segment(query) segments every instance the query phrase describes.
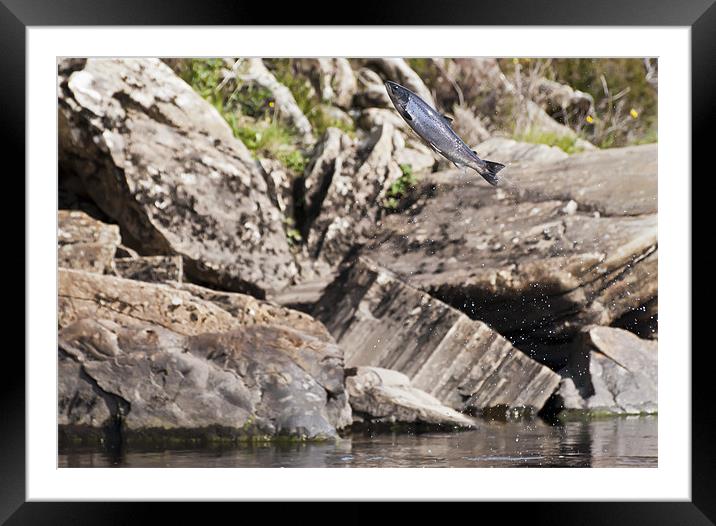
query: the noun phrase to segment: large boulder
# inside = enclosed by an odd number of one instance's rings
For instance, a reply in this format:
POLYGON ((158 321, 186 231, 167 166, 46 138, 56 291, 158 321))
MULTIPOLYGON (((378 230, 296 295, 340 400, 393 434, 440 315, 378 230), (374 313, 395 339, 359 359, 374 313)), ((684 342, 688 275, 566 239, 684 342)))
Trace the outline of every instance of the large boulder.
POLYGON ((321 322, 306 314, 243 294, 217 291, 193 284, 179 282, 149 283, 106 275, 102 276, 87 272, 59 269, 59 282, 58 319, 60 329, 84 318, 98 318, 107 319, 123 324, 142 322, 155 324, 181 334, 190 335, 208 332, 225 332, 241 327, 256 325, 275 325, 297 330, 330 343, 334 340, 321 322))
POLYGON ((619 328, 597 326, 585 329, 579 350, 573 354, 567 367, 561 371, 563 378, 557 393, 559 406, 568 411, 585 411, 591 413, 605 413, 628 414, 656 413, 658 408, 658 370, 657 341, 642 339, 630 332, 619 328))
POLYGON ((398 372, 376 367, 358 367, 347 371, 346 386, 353 414, 353 423, 380 424, 406 424, 447 429, 472 428, 476 425, 470 418, 444 405, 438 400, 424 391, 412 386, 408 377, 398 372))
POLYGON ((186 336, 152 323, 132 322, 125 325, 101 319, 81 319, 59 332, 59 347, 62 365, 59 397, 60 423, 65 433, 114 428, 128 441, 162 441, 181 438, 238 440, 283 435, 304 439, 332 438, 337 436, 336 429, 351 424, 351 413, 344 390, 343 365, 340 349, 332 344, 284 327, 253 325, 228 333, 209 333, 186 336))
POLYGON ((489 186, 478 177, 458 171, 435 173, 426 184, 426 197, 406 214, 385 216, 373 242, 362 252, 412 285, 486 323, 516 341, 527 338, 542 341, 563 341, 574 337, 582 327, 593 324, 610 325, 625 314, 651 302, 657 293, 656 147, 650 145, 593 153, 576 154, 558 161, 516 163, 503 171, 517 189, 510 194, 489 186))
POLYGON ((231 130, 215 108, 201 98, 165 64, 156 59, 89 59, 83 62, 65 61, 60 63, 59 116, 59 155, 62 169, 79 175, 86 192, 104 212, 121 226, 124 242, 144 255, 182 255, 186 274, 191 278, 227 289, 263 296, 269 290, 285 287, 295 274, 295 267, 284 232, 281 215, 268 195, 267 185, 257 164, 243 144, 233 137, 231 130))
POLYGON ((350 267, 346 268, 326 290, 313 313, 328 329, 345 351, 345 360, 348 367, 371 366, 394 370, 408 376, 412 386, 426 392, 452 408, 475 411, 498 406, 516 407, 529 406, 540 409, 559 383, 559 376, 546 367, 532 360, 485 324, 471 319, 444 303, 406 284, 396 276, 361 257, 350 267))
POLYGON ((102 274, 111 270, 114 256, 121 241, 119 226, 106 224, 91 217, 84 212, 77 210, 59 210, 58 215, 58 266, 62 267, 89 271, 102 274))

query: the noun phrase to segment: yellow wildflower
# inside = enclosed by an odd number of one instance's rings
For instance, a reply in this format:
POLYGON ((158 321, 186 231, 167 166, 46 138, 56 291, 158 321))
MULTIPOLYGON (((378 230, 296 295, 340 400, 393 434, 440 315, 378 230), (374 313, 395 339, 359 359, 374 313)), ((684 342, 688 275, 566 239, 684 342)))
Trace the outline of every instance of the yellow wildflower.
POLYGON ((638 116, 639 115, 637 111, 633 108, 630 110, 630 114, 633 119, 636 119, 638 116))
POLYGON ((586 120, 587 123, 592 124, 594 122, 594 118, 590 115, 588 115, 585 120, 586 120))

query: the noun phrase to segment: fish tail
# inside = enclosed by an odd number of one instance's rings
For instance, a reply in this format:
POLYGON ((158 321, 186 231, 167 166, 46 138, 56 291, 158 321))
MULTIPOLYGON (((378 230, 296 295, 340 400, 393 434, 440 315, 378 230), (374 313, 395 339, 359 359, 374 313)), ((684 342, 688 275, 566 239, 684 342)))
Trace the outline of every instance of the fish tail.
POLYGON ((483 165, 480 174, 487 182, 494 186, 498 186, 503 179, 503 178, 497 174, 506 166, 503 164, 487 160, 483 160, 483 165))

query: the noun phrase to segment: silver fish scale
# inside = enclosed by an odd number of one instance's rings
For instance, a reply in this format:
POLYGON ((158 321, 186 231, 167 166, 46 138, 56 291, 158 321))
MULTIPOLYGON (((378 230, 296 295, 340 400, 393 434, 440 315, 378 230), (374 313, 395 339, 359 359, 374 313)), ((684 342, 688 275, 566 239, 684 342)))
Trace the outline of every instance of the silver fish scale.
POLYGON ((472 150, 454 131, 444 117, 423 101, 411 94, 405 109, 411 119, 406 121, 413 130, 424 140, 434 147, 445 157, 457 165, 470 167, 478 171, 483 165, 482 161, 472 150))

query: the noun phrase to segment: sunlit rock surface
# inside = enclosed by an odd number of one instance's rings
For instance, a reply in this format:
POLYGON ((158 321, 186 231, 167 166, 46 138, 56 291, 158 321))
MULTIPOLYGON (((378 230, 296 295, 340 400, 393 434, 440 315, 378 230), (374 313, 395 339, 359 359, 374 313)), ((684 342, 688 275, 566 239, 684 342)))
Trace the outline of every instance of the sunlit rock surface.
POLYGON ((362 241, 373 232, 376 215, 390 185, 403 174, 394 156, 404 145, 403 139, 389 123, 374 129, 364 143, 355 146, 350 150, 342 150, 333 154, 334 148, 327 148, 334 140, 329 134, 326 138, 327 147, 321 151, 321 165, 327 167, 314 177, 315 168, 311 170, 308 180, 312 206, 321 208, 312 223, 307 239, 308 250, 311 256, 325 260, 336 266, 355 243, 362 241), (318 196, 313 189, 321 189, 318 196))
POLYGON ((471 428, 476 425, 470 418, 444 405, 438 400, 424 391, 411 385, 410 380, 407 376, 395 371, 374 367, 358 367, 347 371, 346 388, 353 413, 354 422, 373 424, 383 424, 390 423, 435 426, 445 429, 460 428, 471 428))
POLYGON ((241 326, 272 324, 288 327, 330 342, 334 342, 324 325, 307 314, 254 298, 245 294, 217 291, 189 283, 170 282, 159 284, 60 268, 59 275, 58 322, 62 328, 80 319, 89 318, 107 319, 120 323, 146 322, 156 324, 185 335, 207 332, 225 332, 241 326))
POLYGON ((522 161, 555 161, 568 158, 568 154, 558 147, 517 141, 503 137, 493 137, 481 142, 474 147, 474 151, 483 159, 499 159, 502 164, 508 165, 515 162, 522 161))
POLYGON ((58 289, 58 324, 61 329, 83 318, 108 319, 121 324, 143 322, 155 324, 181 334, 194 334, 230 330, 238 326, 238 322, 230 313, 207 301, 202 300, 185 291, 179 290, 169 286, 74 270, 60 269, 58 289))
POLYGON ((456 171, 434 173, 425 184, 425 195, 405 214, 386 215, 373 243, 365 247, 362 253, 399 275, 404 281, 491 325, 502 334, 518 339, 563 340, 575 336, 581 327, 591 324, 607 325, 652 301, 657 295, 656 145, 577 154, 559 161, 518 163, 503 170, 518 189, 513 193, 493 188, 476 176, 456 171))
POLYGON ((569 364, 561 373, 564 377, 561 383, 557 394, 564 409, 600 413, 656 413, 658 408, 658 369, 657 342, 640 338, 626 330, 608 327, 594 327, 584 331, 581 351, 574 354, 569 364))
POLYGON ((197 298, 210 302, 231 314, 240 325, 269 324, 286 326, 327 341, 335 341, 322 323, 305 313, 278 305, 271 302, 259 300, 251 296, 243 294, 219 291, 188 283, 172 283, 173 286, 190 293, 197 298))
POLYGON ((60 62, 59 111, 59 157, 62 168, 78 175, 86 192, 101 210, 121 226, 125 242, 145 255, 182 255, 187 276, 223 288, 263 296, 267 290, 284 288, 295 275, 295 268, 284 233, 281 214, 268 195, 266 181, 246 147, 232 135, 231 129, 214 107, 200 97, 165 64, 157 59, 89 59, 84 62, 60 62))
POLYGON ((525 355, 484 323, 472 320, 459 311, 406 284, 391 273, 378 267, 365 258, 360 258, 352 267, 345 270, 327 289, 313 313, 323 322, 344 349, 347 366, 374 366, 398 371, 408 376, 413 386, 425 391, 450 407, 476 410, 497 405, 542 407, 559 382, 558 375, 525 355))

